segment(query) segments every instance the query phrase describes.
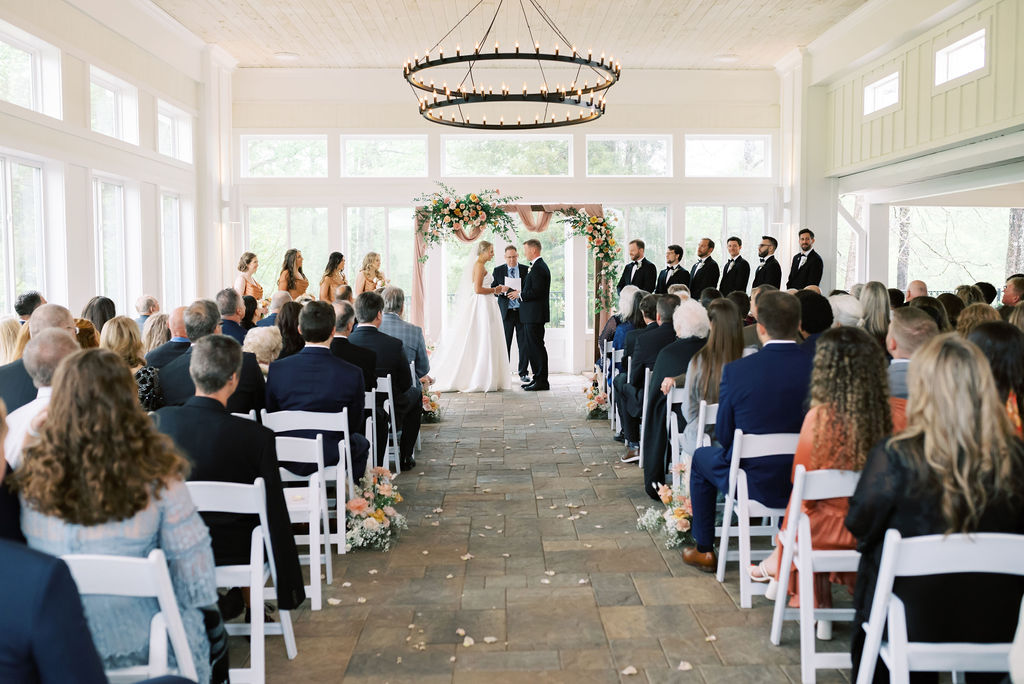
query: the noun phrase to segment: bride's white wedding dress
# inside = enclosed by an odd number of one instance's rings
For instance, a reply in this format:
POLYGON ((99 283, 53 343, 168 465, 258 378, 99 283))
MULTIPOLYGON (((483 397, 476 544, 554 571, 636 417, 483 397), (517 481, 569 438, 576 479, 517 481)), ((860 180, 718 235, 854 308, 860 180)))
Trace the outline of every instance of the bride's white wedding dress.
MULTIPOLYGON (((466 266, 456 297, 456 308, 431 359, 431 367, 436 381, 431 389, 443 392, 482 392, 506 390, 510 388, 510 370, 504 338, 504 331, 497 302, 493 294, 477 294, 474 279, 475 256, 466 266)), ((485 267, 479 279, 488 276, 485 267)))

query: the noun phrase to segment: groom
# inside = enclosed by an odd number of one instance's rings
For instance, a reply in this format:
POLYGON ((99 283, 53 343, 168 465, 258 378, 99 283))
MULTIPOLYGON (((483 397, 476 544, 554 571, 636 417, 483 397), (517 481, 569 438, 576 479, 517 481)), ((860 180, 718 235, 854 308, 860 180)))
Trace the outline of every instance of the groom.
POLYGON ((520 320, 525 328, 528 354, 533 374, 533 381, 522 386, 525 391, 545 391, 550 389, 548 378, 548 357, 544 341, 545 325, 550 320, 549 299, 551 278, 549 269, 541 257, 541 243, 534 238, 524 242, 523 248, 530 267, 523 278, 521 291, 511 292, 508 296, 510 301, 521 301, 520 312, 520 320))

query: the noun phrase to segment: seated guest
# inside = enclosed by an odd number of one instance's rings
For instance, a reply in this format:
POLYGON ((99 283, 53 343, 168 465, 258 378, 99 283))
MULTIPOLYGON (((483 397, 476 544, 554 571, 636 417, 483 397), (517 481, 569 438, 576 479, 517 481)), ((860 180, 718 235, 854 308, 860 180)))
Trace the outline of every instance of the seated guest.
POLYGON ((982 294, 982 303, 993 304, 997 296, 998 292, 994 285, 988 282, 976 282, 974 286, 977 287, 982 294))
POLYGON ((80 347, 86 349, 98 348, 100 346, 99 335, 92 323, 87 319, 74 319, 75 325, 77 329, 76 337, 80 347))
POLYGON ((890 310, 892 311, 903 306, 905 302, 905 295, 901 290, 894 288, 888 288, 887 292, 889 298, 890 310))
POLYGON ((265 377, 269 371, 269 365, 278 359, 282 346, 282 341, 279 329, 275 326, 255 328, 247 334, 242 349, 246 352, 254 354, 265 377))
MULTIPOLYGON (((252 409, 259 413, 265 405, 265 381, 254 354, 244 353, 239 385, 228 401, 228 410, 232 413, 249 413, 252 409)), ((195 394, 195 387, 189 371, 191 348, 159 370, 166 406, 181 406, 195 394)), ((216 304, 208 300, 196 300, 184 312, 184 324, 187 337, 193 344, 208 335, 220 332, 220 314, 216 304)))
POLYGON ((649 294, 638 299, 640 316, 638 321, 631 321, 634 328, 625 335, 623 361, 624 367, 628 367, 628 359, 632 357, 635 349, 636 341, 641 334, 657 328, 657 308, 660 295, 649 294))
POLYGON ((278 358, 283 359, 301 351, 305 343, 298 329, 299 317, 304 305, 296 301, 290 301, 285 303, 277 317, 276 326, 280 331, 282 339, 282 349, 278 358))
POLYGON ((18 295, 15 303, 14 308, 19 320, 23 323, 29 320, 34 311, 39 307, 47 303, 44 297, 38 291, 28 291, 18 295))
POLYGON ((1024 302, 1024 276, 1014 274, 1007 279, 1001 301, 1004 306, 1015 306, 1024 302))
POLYGON ((769 284, 764 284, 752 289, 751 293, 750 310, 751 323, 744 323, 743 340, 743 347, 757 351, 763 346, 757 332, 757 300, 761 293, 774 291, 778 291, 778 288, 769 284))
POLYGON ((136 301, 135 306, 136 310, 139 314, 135 321, 139 329, 140 336, 143 331, 145 324, 149 318, 160 310, 159 303, 156 298, 151 295, 142 295, 136 301))
MULTIPOLYGON (((916 352, 910 368, 907 429, 877 444, 869 454, 854 495, 850 498, 846 526, 856 539, 860 556, 854 600, 856 626, 867 621, 871 610, 886 531, 897 529, 904 538, 925 535, 956 535, 983 532, 1024 533, 1024 445, 1015 437, 986 359, 974 344, 955 335, 940 335, 916 352)), ((987 574, 952 574, 900 579, 893 588, 906 610, 907 631, 912 640, 987 643, 1013 641, 1024 586, 1018 576, 987 574), (956 601, 937 600, 947 596, 963 597, 956 601)), ((855 628, 852 641, 853 678, 858 677, 865 632, 855 628)), ((873 681, 889 681, 885 666, 879 657, 873 681)), ((937 676, 922 675, 922 681, 937 681, 937 676)))
MULTIPOLYGON (((383 298, 371 290, 361 294, 356 298, 355 308, 357 326, 349 336, 349 343, 376 352, 377 377, 391 376, 398 428, 402 431, 399 447, 401 469, 406 470, 415 467, 414 451, 422 414, 422 393, 415 385, 400 341, 378 331, 382 320, 383 298)), ((378 396, 378 421, 384 416, 382 407, 383 397, 378 396)), ((382 458, 387 445, 378 440, 378 458, 382 458)))
POLYGON ((940 332, 934 321, 925 311, 909 305, 894 312, 886 340, 886 347, 892 359, 888 373, 891 397, 906 400, 908 395, 907 380, 907 372, 911 356, 921 347, 940 332))
POLYGON ((666 411, 666 396, 659 389, 666 383, 674 383, 673 378, 684 373, 696 353, 703 348, 709 332, 708 312, 697 302, 687 297, 675 309, 670 319, 676 338, 658 353, 652 372, 648 401, 642 425, 645 444, 644 471, 645 489, 649 495, 656 498, 656 483, 668 482, 667 474, 670 455, 667 426, 664 418, 666 411))
POLYGON ((150 316, 143 327, 142 336, 143 353, 147 354, 171 340, 171 335, 168 323, 170 317, 165 313, 158 313, 150 316))
POLYGON ((242 319, 239 323, 243 330, 247 332, 256 326, 260 311, 259 304, 256 298, 250 295, 243 295, 242 299, 244 310, 244 314, 242 319))
POLYGON ((269 313, 256 324, 259 327, 273 326, 276 325, 276 319, 281 309, 285 303, 292 301, 290 294, 285 291, 277 291, 270 297, 269 308, 269 313))
POLYGON ((925 295, 913 298, 909 305, 924 311, 936 321, 939 333, 952 332, 954 328, 949 319, 946 308, 941 303, 938 299, 925 295))
POLYGON ((336 301, 333 305, 335 316, 335 329, 330 348, 332 353, 339 358, 360 368, 363 374, 364 385, 365 391, 373 391, 376 386, 376 354, 372 349, 368 349, 351 344, 348 339, 353 329, 355 322, 355 311, 353 306, 346 301, 336 301))
MULTIPOLYGON (((25 367, 23 358, 0 367, 0 397, 9 412, 18 409, 37 397, 37 389, 25 367)), ((69 310, 57 304, 44 304, 35 310, 26 326, 30 335, 35 336, 47 329, 56 328, 63 329, 73 334, 77 333, 74 320, 69 310)))
POLYGON ((1015 432, 1018 437, 1024 437, 1022 426, 1022 416, 1024 416, 1024 332, 1012 325, 1002 321, 980 324, 967 338, 979 347, 989 363, 999 394, 1015 432))
POLYGON ((343 301, 351 304, 354 300, 352 286, 345 284, 337 287, 334 292, 334 302, 338 302, 343 301))
POLYGON ((429 377, 430 365, 428 357, 422 328, 407 322, 402 319, 404 312, 404 293, 400 288, 388 285, 381 294, 384 301, 384 312, 380 328, 380 332, 402 341, 405 354, 408 362, 414 364, 416 378, 418 383, 429 383, 433 380, 429 377))
POLYGON ((714 299, 722 298, 721 292, 717 289, 713 287, 705 287, 700 294, 700 303, 706 309, 714 299))
POLYGON ((77 341, 71 333, 62 329, 52 328, 41 331, 27 345, 23 358, 26 369, 38 391, 37 398, 12 412, 7 419, 8 432, 4 442, 6 458, 12 469, 18 467, 24 441, 30 430, 31 423, 38 415, 46 410, 50 402, 52 391, 51 385, 58 366, 63 359, 80 350, 77 341))
POLYGON ((100 337, 100 347, 113 351, 122 359, 132 372, 137 385, 140 404, 145 411, 153 411, 162 407, 164 402, 158 370, 147 365, 142 355, 142 344, 138 329, 131 320, 123 316, 118 316, 107 322, 100 337))
POLYGON ((983 323, 1001 320, 999 313, 994 308, 987 304, 983 303, 972 303, 965 308, 960 314, 957 320, 956 328, 956 332, 966 339, 977 326, 983 323))
POLYGON ((923 281, 917 280, 909 282, 905 300, 908 303, 918 297, 928 297, 928 289, 926 284, 923 281))
MULTIPOLYGON (((242 365, 242 350, 233 339, 222 335, 208 335, 195 344, 190 361, 190 374, 196 387, 196 394, 182 406, 161 408, 153 417, 158 430, 168 436, 192 464, 188 480, 227 482, 250 484, 262 476, 265 486, 268 523, 277 574, 277 589, 279 608, 285 610, 297 609, 304 599, 303 579, 281 482, 274 433, 256 422, 233 416, 227 411, 227 402, 237 386, 242 365)), ((210 530, 214 559, 218 565, 247 564, 249 560, 251 531, 260 522, 256 516, 225 513, 202 513, 203 518, 210 530)))
MULTIPOLYGON (((808 471, 827 469, 861 471, 869 451, 892 432, 885 356, 869 332, 853 327, 839 327, 824 333, 818 344, 812 374, 810 393, 811 406, 804 420, 793 464, 793 471, 801 464, 808 471)), ((813 548, 825 550, 854 549, 856 541, 843 524, 848 511, 848 500, 843 497, 803 503, 803 512, 809 516, 813 548)), ((831 581, 842 582, 852 593, 856 577, 854 573, 817 573, 814 577, 814 608, 832 608, 831 581)), ((780 534, 779 543, 767 559, 748 569, 753 580, 761 583, 779 577, 782 547, 780 534)), ((794 570, 790 575, 787 591, 789 596, 797 595, 797 574, 794 570)), ((830 631, 831 624, 819 622, 819 633, 830 631)), ((791 522, 787 515, 781 529, 785 530, 791 522)))
POLYGON ((642 316, 640 306, 643 299, 648 293, 638 289, 629 290, 636 286, 626 286, 619 294, 619 322, 616 327, 613 338, 613 350, 624 349, 626 336, 630 331, 640 327, 645 327, 642 316))
POLYGON ((880 348, 885 349, 885 340, 889 326, 891 309, 887 290, 881 282, 872 281, 864 285, 859 300, 863 309, 863 321, 861 326, 878 341, 880 348))
POLYGON ((624 321, 632 306, 632 300, 639 288, 628 284, 618 295, 618 305, 615 309, 615 313, 610 316, 603 327, 598 340, 599 344, 613 340, 617 327, 624 321))
POLYGON ((95 327, 98 334, 101 334, 103 328, 107 321, 116 316, 115 303, 110 299, 103 296, 95 296, 88 301, 82 312, 81 317, 90 320, 95 327))
POLYGON ((844 326, 857 327, 861 327, 864 320, 864 309, 859 299, 851 294, 847 295, 841 294, 829 296, 829 302, 833 311, 834 327, 844 326))
POLYGON ((145 359, 148 365, 160 369, 187 351, 191 347, 191 342, 188 338, 184 318, 186 307, 177 307, 171 313, 167 321, 167 325, 170 335, 169 341, 146 353, 145 359))
POLYGON ((1014 307, 1013 307, 1007 319, 1010 324, 1015 326, 1024 332, 1024 306, 1019 305, 1014 307))
POLYGON ((10 363, 18 359, 15 353, 18 335, 23 326, 23 322, 12 316, 0 319, 0 366, 10 363))
POLYGON ((668 289, 667 294, 673 294, 680 297, 681 300, 690 297, 690 291, 688 286, 681 283, 677 283, 669 286, 668 289))
POLYGON ((742 291, 737 290, 730 293, 725 297, 736 305, 739 313, 740 321, 743 322, 747 317, 749 315, 751 303, 750 297, 742 291))
POLYGON ((216 301, 221 317, 221 334, 225 334, 233 338, 241 345, 244 341, 246 329, 241 326, 241 322, 245 315, 245 307, 241 297, 233 287, 223 289, 216 294, 216 301))
POLYGON ((956 329, 958 319, 960 314, 966 306, 961 298, 951 293, 942 293, 936 298, 945 310, 952 330, 956 329))
MULTIPOLYGON (((114 354, 104 349, 78 351, 61 362, 54 379, 52 399, 36 440, 26 447, 15 477, 22 503, 21 526, 30 547, 55 556, 70 553, 103 554, 144 558, 155 547, 165 551, 188 642, 201 682, 211 682, 211 653, 202 607, 211 605, 210 618, 219 621, 214 563, 208 531, 190 498, 184 480, 189 463, 176 452, 170 439, 159 434, 138 402, 135 384, 127 366, 114 354)), ((92 636, 106 669, 149 662, 150 623, 158 608, 152 599, 87 595, 82 602, 92 636)))
POLYGON ((965 308, 975 303, 987 303, 984 293, 975 285, 970 285, 965 284, 957 286, 955 290, 955 294, 963 303, 965 308))
MULTIPOLYGON (((713 550, 716 500, 718 492, 727 492, 734 434, 735 428, 749 434, 798 433, 804 417, 804 405, 809 385, 812 361, 795 343, 800 319, 800 303, 793 295, 779 292, 764 292, 757 299, 758 324, 756 328, 764 346, 760 352, 728 364, 723 370, 716 426, 716 434, 721 445, 695 449, 691 465, 690 482, 695 546, 684 548, 683 561, 707 572, 715 572, 718 558, 713 550)), ((745 465, 750 497, 770 507, 786 507, 791 489, 792 454, 762 457, 745 465)))
MULTIPOLYGON (((337 413, 348 408, 349 438, 353 475, 357 483, 362 477, 366 468, 369 444, 365 437, 365 424, 363 411, 365 403, 364 385, 361 370, 335 356, 329 351, 335 325, 335 319, 333 307, 325 302, 315 301, 303 306, 298 327, 306 343, 303 349, 293 356, 272 362, 267 379, 267 411, 303 411, 337 413)), ((324 464, 328 466, 339 463, 340 433, 324 432, 324 464)), ((309 474, 315 471, 315 466, 310 464, 285 465, 296 474, 309 474)))
POLYGON ((813 359, 816 349, 817 341, 824 332, 832 327, 834 321, 832 309, 828 299, 820 294, 805 289, 798 291, 795 295, 800 302, 801 310, 801 317, 799 331, 801 342, 801 347, 813 359))

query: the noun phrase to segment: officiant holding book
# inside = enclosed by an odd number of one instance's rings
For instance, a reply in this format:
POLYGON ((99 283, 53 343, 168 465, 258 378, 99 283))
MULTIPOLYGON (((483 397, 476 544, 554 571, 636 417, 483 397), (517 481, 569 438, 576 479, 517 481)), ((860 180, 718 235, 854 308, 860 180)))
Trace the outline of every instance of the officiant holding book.
MULTIPOLYGON (((529 382, 528 368, 529 356, 527 349, 525 328, 520 317, 520 309, 522 302, 518 299, 510 300, 506 293, 496 294, 504 330, 506 346, 510 360, 513 335, 515 336, 518 349, 518 372, 521 382, 529 382)), ((522 281, 528 272, 528 266, 518 264, 518 249, 513 245, 508 245, 504 252, 505 264, 493 268, 491 288, 509 284, 512 290, 520 290, 522 281)))

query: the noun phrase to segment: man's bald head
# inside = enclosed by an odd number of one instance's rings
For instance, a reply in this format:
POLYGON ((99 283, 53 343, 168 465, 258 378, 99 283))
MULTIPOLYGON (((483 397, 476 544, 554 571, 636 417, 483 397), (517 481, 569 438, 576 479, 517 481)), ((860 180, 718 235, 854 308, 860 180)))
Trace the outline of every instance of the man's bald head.
POLYGON ((55 328, 63 329, 74 334, 75 323, 74 318, 68 308, 55 304, 44 304, 35 310, 28 322, 30 335, 34 338, 44 330, 55 328))
POLYGON ((50 386, 57 367, 63 359, 79 350, 79 345, 74 335, 66 330, 55 328, 50 328, 33 335, 26 347, 23 356, 25 368, 37 388, 50 386))
POLYGON ((186 328, 184 318, 186 307, 181 306, 174 309, 171 313, 168 319, 168 327, 172 336, 182 338, 187 337, 186 328))
POLYGON ((909 283, 907 291, 906 299, 907 303, 916 297, 928 296, 928 291, 927 286, 922 280, 914 280, 909 283))

